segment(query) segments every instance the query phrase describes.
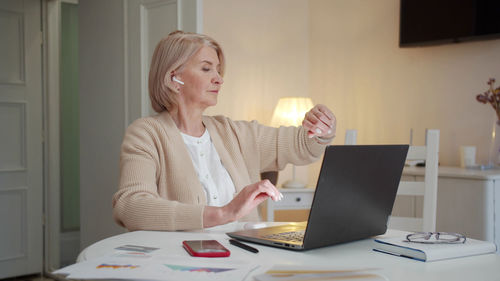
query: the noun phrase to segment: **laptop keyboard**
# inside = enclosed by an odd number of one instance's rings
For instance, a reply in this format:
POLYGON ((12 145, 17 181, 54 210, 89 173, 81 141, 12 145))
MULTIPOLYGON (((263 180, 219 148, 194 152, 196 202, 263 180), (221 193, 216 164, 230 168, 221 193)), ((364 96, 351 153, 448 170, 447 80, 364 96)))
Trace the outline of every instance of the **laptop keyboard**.
POLYGON ((296 231, 286 232, 271 234, 264 236, 265 238, 272 239, 287 241, 292 242, 302 242, 304 236, 305 230, 300 230, 302 231, 296 231))

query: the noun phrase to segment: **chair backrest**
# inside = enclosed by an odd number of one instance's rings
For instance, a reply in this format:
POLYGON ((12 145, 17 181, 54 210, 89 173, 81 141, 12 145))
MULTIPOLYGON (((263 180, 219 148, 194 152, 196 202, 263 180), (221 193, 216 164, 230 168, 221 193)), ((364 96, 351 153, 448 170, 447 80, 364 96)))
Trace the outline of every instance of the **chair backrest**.
MULTIPOLYGON (((423 181, 401 181, 398 190, 398 195, 415 196, 419 196, 423 197, 423 213, 422 217, 405 217, 397 216, 393 214, 390 218, 388 227, 392 229, 396 229, 408 231, 436 231, 437 199, 438 175, 439 149, 439 130, 427 130, 426 135, 426 145, 422 146, 410 146, 407 158, 407 162, 414 162, 421 159, 425 164, 423 181)), ((352 140, 352 135, 357 136, 355 130, 348 130, 346 133, 345 145, 356 145, 356 137, 352 140)))
POLYGON ((391 216, 389 223, 389 228, 411 231, 436 231, 437 198, 438 178, 439 146, 439 130, 427 130, 425 146, 410 146, 406 161, 425 160, 424 177, 423 181, 401 181, 398 190, 398 195, 419 196, 423 196, 423 213, 422 217, 401 217, 391 216))
POLYGON ((345 145, 355 145, 357 142, 357 130, 353 129, 347 129, 345 135, 345 145))

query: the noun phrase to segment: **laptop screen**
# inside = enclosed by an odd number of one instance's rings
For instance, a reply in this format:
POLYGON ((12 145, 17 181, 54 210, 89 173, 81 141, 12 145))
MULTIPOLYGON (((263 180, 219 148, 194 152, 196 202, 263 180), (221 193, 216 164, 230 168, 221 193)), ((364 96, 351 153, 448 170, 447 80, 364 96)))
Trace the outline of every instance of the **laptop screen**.
POLYGON ((308 221, 308 228, 305 234, 304 243, 313 248, 323 244, 322 240, 328 240, 332 244, 361 239, 376 235, 386 233, 388 216, 391 214, 409 145, 343 145, 341 146, 327 146, 308 221))

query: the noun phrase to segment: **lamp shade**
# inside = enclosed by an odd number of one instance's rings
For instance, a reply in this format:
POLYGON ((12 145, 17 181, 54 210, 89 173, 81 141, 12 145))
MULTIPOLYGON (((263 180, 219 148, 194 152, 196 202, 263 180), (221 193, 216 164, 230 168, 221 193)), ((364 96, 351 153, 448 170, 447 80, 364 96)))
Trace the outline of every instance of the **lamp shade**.
POLYGON ((310 98, 302 97, 286 97, 284 98, 280 98, 276 107, 274 110, 270 125, 274 127, 285 126, 300 126, 305 115, 313 106, 312 100, 310 98))

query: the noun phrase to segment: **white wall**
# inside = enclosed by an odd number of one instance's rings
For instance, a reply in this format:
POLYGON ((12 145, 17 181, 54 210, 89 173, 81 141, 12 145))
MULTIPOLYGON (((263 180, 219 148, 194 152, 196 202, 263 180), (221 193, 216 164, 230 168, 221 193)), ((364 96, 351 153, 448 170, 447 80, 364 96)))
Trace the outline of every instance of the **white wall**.
POLYGON ((429 47, 398 48, 399 24, 399 0, 310 0, 310 94, 316 101, 326 103, 335 110, 339 123, 339 136, 337 143, 341 142, 346 128, 358 129, 358 143, 387 143, 408 142, 410 128, 414 128, 414 143, 423 145, 425 128, 441 129, 440 160, 441 165, 459 165, 459 145, 474 145, 478 147, 478 162, 486 162, 489 145, 489 138, 495 117, 493 108, 476 102, 475 95, 488 89, 486 83, 491 76, 500 80, 500 40, 461 43, 429 47))
MULTIPOLYGON (((245 1, 223 0, 204 0, 203 5, 203 33, 211 36, 221 44, 226 56, 227 69, 217 106, 208 109, 206 113, 210 115, 222 114, 238 120, 256 120, 264 124, 269 124, 275 106, 280 97, 293 96, 309 96, 309 56, 308 52, 309 44, 309 35, 308 2, 304 0, 259 0, 245 1)), ((307 167, 297 168, 298 175, 305 183, 307 180, 307 167)), ((279 175, 279 183, 290 178, 291 166, 279 175)))

